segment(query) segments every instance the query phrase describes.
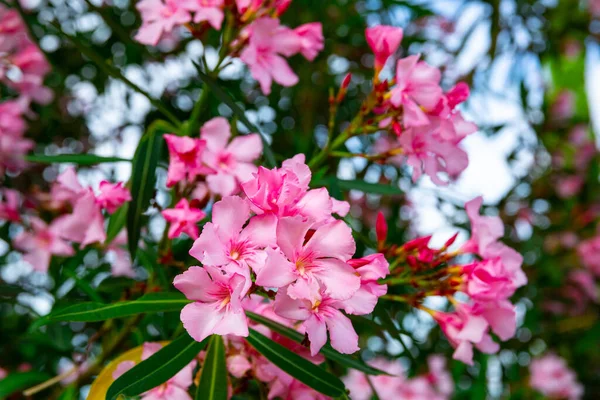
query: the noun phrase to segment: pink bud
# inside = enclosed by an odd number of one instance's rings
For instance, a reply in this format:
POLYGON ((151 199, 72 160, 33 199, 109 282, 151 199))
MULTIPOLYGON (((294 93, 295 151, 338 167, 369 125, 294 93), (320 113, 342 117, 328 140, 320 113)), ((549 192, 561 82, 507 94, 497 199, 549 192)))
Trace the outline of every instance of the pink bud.
POLYGON ((446 93, 446 97, 448 102, 448 106, 453 109, 459 104, 467 100, 469 96, 470 92, 469 86, 464 82, 459 82, 451 89, 446 93))
POLYGON ((445 242, 444 247, 448 247, 452 245, 455 241, 458 235, 458 232, 457 232, 450 238, 445 242))
POLYGON ((350 73, 348 73, 344 78, 341 84, 341 89, 347 89, 350 83, 352 78, 352 74, 350 73))
POLYGON ((386 222, 384 214, 380 211, 379 211, 377 216, 376 223, 376 231, 377 241, 381 243, 385 242, 387 236, 388 230, 387 222, 386 222))
POLYGON ((392 128, 396 136, 400 136, 402 133, 402 126, 396 121, 395 120, 392 124, 392 128))
POLYGON ((365 33, 367 42, 371 48, 375 56, 375 67, 376 71, 381 70, 390 56, 395 53, 399 46, 403 36, 403 32, 402 28, 390 26, 381 25, 365 29, 365 33))
POLYGON ((291 4, 292 0, 278 0, 280 1, 276 1, 276 12, 277 16, 279 16, 283 14, 291 4))

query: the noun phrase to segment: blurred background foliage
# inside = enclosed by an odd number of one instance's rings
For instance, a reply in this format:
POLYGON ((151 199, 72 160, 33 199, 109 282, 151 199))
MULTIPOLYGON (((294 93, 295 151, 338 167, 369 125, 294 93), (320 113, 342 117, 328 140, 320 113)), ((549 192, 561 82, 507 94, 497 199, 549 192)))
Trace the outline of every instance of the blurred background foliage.
MULTIPOLYGON (((412 0, 295 0, 281 19, 289 27, 316 20, 323 23, 327 47, 312 64, 297 56, 290 61, 301 82, 292 88, 275 87, 270 96, 264 96, 244 69, 236 63, 222 73, 220 82, 247 112, 248 118, 272 138, 272 148, 280 161, 297 153, 314 154, 327 137, 328 88, 337 87, 349 71, 354 77, 337 119, 341 127, 355 114, 364 95, 370 91, 373 58, 364 38, 364 27, 380 23, 404 27, 403 54, 419 54, 443 70, 445 89, 462 80, 472 87, 472 95, 462 111, 481 128, 469 148, 471 178, 440 189, 427 182, 412 183, 409 171, 356 159, 340 162, 338 176, 392 184, 402 189, 402 194, 384 197, 351 191, 352 224, 363 236, 374 240, 373 223, 377 210, 384 210, 391 224, 388 238, 396 243, 433 231, 432 219, 442 242, 466 224, 462 204, 476 194, 484 194, 489 214, 500 214, 507 225, 506 242, 524 254, 529 283, 517 294, 520 324, 516 338, 502 344, 499 355, 477 355, 474 367, 451 362, 459 399, 507 398, 518 399, 541 398, 526 387, 530 359, 550 348, 567 359, 586 389, 586 398, 595 399, 600 391, 600 326, 598 304, 574 305, 564 292, 569 272, 582 266, 574 247, 561 242, 561 235, 573 233, 577 242, 597 235, 600 196, 598 156, 590 117, 594 117, 591 85, 598 75, 597 59, 600 20, 592 17, 584 0, 412 0), (582 151, 569 136, 578 125, 594 148, 584 170, 576 166, 582 151), (576 175, 583 179, 578 192, 568 196, 560 193, 560 178, 576 175), (564 93, 571 94, 573 112, 563 119, 555 107, 564 93), (496 151, 503 153, 503 168, 485 158, 496 151), (560 303, 563 309, 548 306, 551 302, 560 303)), ((184 121, 204 87, 191 62, 205 55, 209 63, 216 58, 215 37, 202 38, 206 46, 190 37, 166 40, 157 48, 144 47, 131 40, 140 22, 133 0, 28 0, 20 10, 53 68, 46 82, 59 100, 46 107, 35 106, 27 135, 37 142, 35 153, 47 154, 93 152, 130 158, 144 128, 162 115, 142 96, 110 76, 81 50, 89 50, 162 102, 178 117, 184 121)), ((105 324, 50 325, 44 334, 28 331, 29 324, 52 305, 90 300, 115 301, 137 296, 147 282, 111 277, 93 248, 64 263, 55 259, 48 278, 18 272, 18 263, 6 240, 0 260, 0 361, 11 370, 24 361, 48 377, 75 354, 95 353, 101 343, 110 341, 120 320, 105 324)), ((422 370, 429 354, 452 351, 433 322, 399 304, 391 315, 400 322, 404 343, 393 341, 359 319, 354 321, 358 332, 367 334, 370 354, 383 353, 402 358, 414 374, 422 370)), ((130 346, 172 337, 179 321, 176 314, 145 315, 129 340, 130 346)), ((45 189, 59 171, 53 166, 34 166, 36 173, 9 178, 12 187, 45 189)), ((161 269, 150 245, 139 256, 138 263, 146 269, 156 271, 159 282, 167 288, 178 269, 161 269)), ((231 110, 210 94, 209 107, 201 117, 204 121, 218 115, 232 116, 231 110)), ((174 244, 175 259, 191 264, 186 255, 191 242, 180 240, 174 244)), ((363 137, 348 142, 348 151, 363 152, 373 144, 363 137)), ((102 174, 128 178, 128 165, 102 169, 102 174)), ((338 197, 342 192, 332 180, 328 189, 338 197)), ((7 239, 8 224, 0 228, 0 238, 7 239)))

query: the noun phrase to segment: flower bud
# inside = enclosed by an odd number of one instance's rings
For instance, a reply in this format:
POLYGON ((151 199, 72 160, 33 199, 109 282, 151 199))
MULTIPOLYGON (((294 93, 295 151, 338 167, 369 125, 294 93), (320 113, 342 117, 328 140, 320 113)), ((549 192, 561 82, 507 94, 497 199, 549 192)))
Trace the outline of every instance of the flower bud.
POLYGON ((386 222, 384 214, 380 211, 379 211, 377 216, 376 223, 376 232, 377 240, 379 244, 383 244, 385 241, 387 236, 388 230, 387 222, 386 222))

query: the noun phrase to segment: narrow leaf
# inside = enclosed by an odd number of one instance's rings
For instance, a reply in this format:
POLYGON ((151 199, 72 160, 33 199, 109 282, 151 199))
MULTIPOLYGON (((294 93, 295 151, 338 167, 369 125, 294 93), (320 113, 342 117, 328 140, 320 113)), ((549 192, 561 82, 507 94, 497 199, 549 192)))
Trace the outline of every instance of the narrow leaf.
POLYGON ((15 393, 20 392, 32 386, 50 379, 49 375, 45 373, 34 371, 28 371, 30 372, 14 373, 10 374, 5 378, 0 380, 0 398, 3 398, 15 393))
POLYGON ((131 162, 131 160, 118 157, 107 157, 90 154, 60 154, 54 155, 33 154, 24 156, 26 161, 45 164, 58 163, 72 163, 84 166, 94 165, 102 163, 127 162, 131 162))
POLYGON ((247 118, 244 112, 235 102, 232 96, 221 87, 214 79, 203 72, 201 67, 198 64, 194 63, 198 73, 203 82, 208 86, 213 93, 221 102, 225 103, 246 127, 248 129, 259 134, 263 143, 263 152, 268 166, 272 168, 276 166, 275 157, 265 136, 258 127, 251 123, 247 118))
POLYGON ((336 397, 345 394, 345 387, 341 380, 324 369, 310 362, 304 358, 294 353, 285 347, 275 342, 254 330, 250 328, 249 335, 246 339, 256 350, 274 364, 293 377, 310 387, 328 396, 336 397))
MULTIPOLYGON (((327 344, 321 348, 320 353, 330 360, 348 368, 355 369, 370 375, 377 375, 386 374, 385 372, 370 366, 366 364, 357 358, 349 355, 345 355, 340 353, 327 344)), ((271 330, 292 340, 301 344, 305 336, 300 333, 275 321, 249 311, 246 311, 247 316, 251 319, 265 326, 271 330)))
POLYGON ((104 304, 96 302, 91 302, 83 303, 67 307, 52 313, 36 321, 36 326, 47 324, 53 322, 90 322, 101 321, 114 318, 118 318, 150 312, 174 312, 179 311, 190 301, 178 293, 151 293, 145 295, 134 301, 126 301, 109 304, 104 304))
POLYGON ((156 171, 164 144, 162 134, 167 132, 164 125, 156 121, 150 125, 147 132, 141 139, 133 159, 131 182, 131 190, 132 200, 128 208, 127 217, 127 223, 128 245, 132 260, 134 260, 137 250, 141 229, 144 224, 145 219, 143 214, 147 209, 154 194, 156 181, 156 171))
POLYGON ((208 338, 201 342, 197 342, 186 333, 184 334, 145 360, 136 365, 117 379, 109 388, 106 396, 106 400, 116 400, 120 395, 129 396, 136 396, 162 384, 171 378, 192 361, 207 344, 208 338))
MULTIPOLYGON (((140 362, 143 351, 143 345, 140 345, 123 353, 114 359, 102 369, 92 384, 87 399, 85 400, 105 400, 107 391, 114 381, 113 375, 119 364, 125 361, 132 361, 136 364, 140 362)), ((160 342, 163 346, 168 345, 168 341, 160 342)))
POLYGON ((397 185, 393 184, 372 183, 366 182, 363 180, 343 180, 333 176, 330 176, 315 180, 310 184, 313 186, 319 186, 334 187, 343 190, 354 190, 361 191, 365 193, 369 193, 385 195, 400 195, 404 193, 397 185))
POLYGON ((200 380, 195 398, 197 400, 227 400, 228 396, 227 369, 226 364, 224 343, 220 335, 212 335, 209 341, 208 348, 202 369, 200 380))

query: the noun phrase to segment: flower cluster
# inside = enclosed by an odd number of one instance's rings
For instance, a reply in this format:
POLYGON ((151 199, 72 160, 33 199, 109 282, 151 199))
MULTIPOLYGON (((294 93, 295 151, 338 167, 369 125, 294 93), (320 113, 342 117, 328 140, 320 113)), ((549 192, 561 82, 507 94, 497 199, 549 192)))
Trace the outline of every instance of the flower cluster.
POLYGON ((15 9, 8 9, 0 4, 0 81, 13 90, 28 104, 32 101, 42 104, 46 104, 52 100, 53 95, 50 89, 44 86, 44 78, 50 72, 50 67, 43 54, 34 42, 30 38, 26 27, 18 13, 15 9))
MULTIPOLYGON (((408 283, 416 289, 415 293, 400 296, 394 295, 386 296, 393 300, 406 301, 430 313, 437 322, 455 349, 454 358, 472 365, 473 346, 486 353, 495 353, 500 348, 490 335, 490 330, 502 340, 506 340, 514 336, 516 329, 516 316, 514 308, 509 299, 515 293, 516 289, 526 284, 527 279, 521 268, 522 256, 514 250, 498 240, 504 235, 504 226, 498 217, 484 216, 478 215, 483 199, 479 197, 465 204, 466 211, 471 222, 472 237, 456 252, 447 252, 448 247, 455 241, 456 235, 449 239, 443 248, 438 250, 428 248, 430 237, 418 238, 398 248, 393 246, 383 250, 397 259, 394 263, 399 266, 406 265, 404 270, 394 267, 388 280, 391 285, 399 283, 408 283), (433 311, 422 305, 422 300, 429 295, 446 296, 454 306, 454 312, 433 311), (477 257, 476 261, 463 265, 453 264, 455 256, 469 254, 477 257), (452 296, 457 292, 463 292, 469 296, 469 303, 459 302, 452 296)), ((381 235, 379 241, 384 241, 381 235)), ((379 232, 386 232, 380 228, 379 232)))
POLYGON ((399 361, 390 361, 380 358, 372 360, 370 365, 389 374, 369 377, 370 383, 364 374, 355 370, 350 370, 347 376, 343 378, 352 400, 371 400, 374 396, 374 391, 379 399, 384 400, 407 399, 420 399, 443 400, 451 398, 454 390, 454 383, 450 374, 446 369, 446 360, 441 356, 434 355, 429 357, 427 361, 429 372, 412 378, 407 378, 406 373, 399 361))
POLYGON ((10 100, 0 103, 0 177, 4 176, 7 171, 13 173, 20 172, 26 165, 24 159, 24 155, 34 147, 34 142, 24 137, 26 127, 26 123, 23 115, 27 107, 22 100, 10 100))
POLYGON ((244 300, 250 293, 262 293, 274 299, 273 310, 279 316, 298 323, 310 341, 311 355, 316 355, 327 340, 327 330, 333 347, 344 353, 352 353, 358 350, 358 338, 349 319, 342 311, 351 314, 366 314, 372 311, 379 297, 386 293, 386 286, 377 282, 388 273, 388 265, 381 253, 354 260, 355 244, 350 227, 346 223, 335 218, 334 214, 342 216, 348 212, 348 204, 331 198, 326 188, 309 190, 311 173, 301 154, 284 162, 281 168, 268 169, 259 167, 253 178, 241 184, 244 196, 226 196, 212 207, 212 221, 205 224, 201 233, 189 253, 202 263, 202 267, 194 266, 175 278, 174 285, 194 302, 184 308, 181 315, 184 326, 191 336, 200 341, 211 334, 247 336, 248 325, 244 310, 244 300), (277 289, 274 297, 271 289, 277 289))
POLYGON ((50 69, 49 65, 36 44, 32 42, 28 35, 27 29, 17 11, 0 5, 0 82, 13 91, 16 97, 11 100, 0 102, 0 178, 8 171, 12 173, 20 172, 26 165, 22 157, 35 146, 32 140, 24 138, 26 127, 25 115, 30 114, 29 105, 32 101, 46 105, 52 98, 52 92, 44 84, 44 79, 50 69))
MULTIPOLYGON (((468 156, 458 145, 464 138, 477 130, 476 125, 465 120, 457 107, 469 98, 469 87, 464 83, 459 83, 445 93, 440 85, 441 71, 421 60, 419 55, 413 55, 397 60, 395 79, 381 81, 380 74, 388 61, 397 51, 403 36, 403 29, 391 26, 375 26, 366 30, 366 39, 375 56, 375 70, 372 91, 362 104, 359 113, 342 134, 345 139, 365 133, 379 133, 372 150, 369 154, 353 154, 380 163, 388 162, 399 167, 408 166, 412 168, 413 180, 417 180, 424 172, 437 185, 446 185, 449 179, 456 179, 468 165, 468 156)), ((334 110, 341 101, 349 81, 345 80, 338 96, 331 99, 334 110)))
MULTIPOLYGON (((57 179, 53 186, 49 195, 50 201, 46 206, 49 210, 71 210, 53 219, 49 225, 36 215, 30 215, 23 221, 20 217, 20 196, 16 191, 6 190, 2 193, 4 200, 0 205, 0 218, 16 222, 22 222, 25 228, 13 241, 14 246, 25 253, 24 258, 36 271, 47 272, 52 255, 63 256, 70 256, 75 254, 70 242, 77 243, 82 248, 93 243, 103 243, 106 239, 104 224, 103 210, 111 214, 126 202, 132 200, 129 191, 121 182, 115 184, 104 181, 100 183, 97 194, 91 188, 82 186, 73 168, 67 168, 57 179)), ((127 269, 122 263, 116 262, 113 271, 114 275, 131 275, 130 265, 127 269)), ((125 257, 124 253, 116 248, 118 243, 123 243, 123 236, 119 240, 111 244, 113 251, 120 256, 121 260, 125 257)))
POLYGON ((170 159, 167 178, 167 186, 172 187, 178 184, 182 189, 192 187, 204 193, 208 190, 210 193, 221 196, 227 196, 239 193, 241 182, 250 179, 257 170, 253 162, 259 158, 263 148, 260 136, 256 133, 235 137, 229 142, 231 135, 230 125, 225 118, 218 117, 212 119, 204 124, 200 131, 200 139, 169 134, 164 136, 167 143, 170 159))
POLYGON ((554 354, 548 354, 540 358, 533 360, 530 365, 530 386, 549 398, 558 399, 577 400, 581 398, 583 394, 583 386, 578 382, 575 374, 567 365, 565 360, 554 354))
POLYGON ((231 46, 227 50, 228 55, 237 56, 249 67, 251 74, 259 83, 263 92, 269 95, 273 81, 285 86, 293 86, 298 82, 298 78, 290 68, 285 58, 301 53, 306 59, 312 61, 324 47, 321 23, 310 23, 291 29, 280 24, 279 16, 290 6, 291 0, 268 1, 260 0, 236 0, 235 6, 226 4, 225 0, 143 0, 136 5, 142 16, 142 25, 136 37, 139 42, 155 46, 164 34, 172 31, 175 27, 184 26, 194 35, 199 36, 209 27, 217 30, 221 30, 226 11, 232 14, 233 22, 226 29, 235 31, 235 39, 225 42, 222 46, 231 46))

